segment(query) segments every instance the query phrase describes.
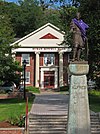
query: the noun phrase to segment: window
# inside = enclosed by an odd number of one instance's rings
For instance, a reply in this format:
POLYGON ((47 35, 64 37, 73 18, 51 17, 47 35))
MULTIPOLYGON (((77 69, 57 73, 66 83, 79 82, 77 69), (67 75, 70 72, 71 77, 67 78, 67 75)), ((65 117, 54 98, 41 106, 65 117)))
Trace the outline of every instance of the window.
POLYGON ((30 66, 28 65, 30 65, 30 54, 22 54, 22 64, 25 59, 27 63, 26 65, 30 66))
POLYGON ((26 83, 30 83, 30 72, 26 72, 26 83))
MULTIPOLYGON (((26 71, 25 73, 25 77, 26 81, 25 82, 26 84, 30 84, 30 72, 26 71)), ((22 77, 21 77, 24 81, 24 72, 22 72, 22 77)))
POLYGON ((54 64, 55 59, 55 55, 53 54, 51 54, 47 53, 49 54, 44 54, 44 65, 54 65, 55 63, 54 64))

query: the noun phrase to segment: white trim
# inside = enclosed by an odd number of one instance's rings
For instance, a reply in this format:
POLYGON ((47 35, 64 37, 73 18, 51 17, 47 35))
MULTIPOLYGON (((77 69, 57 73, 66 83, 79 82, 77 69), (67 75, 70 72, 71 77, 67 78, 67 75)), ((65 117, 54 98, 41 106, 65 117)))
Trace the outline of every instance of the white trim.
MULTIPOLYGON (((53 61, 54 59, 53 63, 49 64, 46 65, 44 62, 44 54, 43 57, 43 66, 47 66, 45 67, 50 66, 48 67, 56 65, 55 64, 55 53, 43 53, 46 54, 50 54, 48 55, 53 54, 54 56, 53 61)), ((52 58, 50 56, 47 57, 52 58)), ((46 57, 45 57, 45 58, 49 59, 46 57)))
POLYGON ((45 88, 44 87, 44 71, 55 71, 55 79, 54 77, 55 81, 54 84, 54 88, 57 88, 58 86, 58 68, 56 67, 51 68, 49 67, 44 67, 42 68, 41 69, 41 80, 40 85, 41 83, 41 89, 45 88))
POLYGON ((29 78, 29 82, 25 82, 26 84, 30 84, 30 71, 26 71, 26 73, 29 73, 29 77, 27 78, 29 78))
POLYGON ((39 87, 39 64, 40 60, 39 62, 39 56, 40 52, 35 52, 36 56, 36 63, 35 70, 36 68, 35 77, 35 86, 38 87, 39 87))
POLYGON ((26 66, 30 66, 30 55, 29 53, 22 53, 21 56, 21 67, 23 64, 22 65, 23 59, 22 61, 23 57, 22 55, 25 54, 29 55, 28 58, 29 60, 29 64, 26 64, 26 66))
POLYGON ((71 52, 72 49, 71 48, 67 48, 61 47, 63 48, 60 47, 56 48, 50 47, 52 48, 46 47, 48 48, 41 48, 37 47, 39 48, 18 48, 12 51, 15 52, 39 52, 37 51, 42 52, 60 52, 58 51, 67 52, 71 52))
POLYGON ((59 54, 59 85, 60 87, 63 86, 63 53, 64 55, 63 51, 60 51, 59 54))
POLYGON ((59 28, 50 23, 49 23, 45 24, 45 25, 41 27, 29 34, 18 40, 11 44, 11 46, 17 44, 22 41, 36 33, 48 26, 49 26, 55 29, 64 35, 65 32, 60 30, 59 28))
MULTIPOLYGON (((25 74, 27 73, 26 72, 29 72, 29 82, 27 82, 25 81, 25 84, 30 84, 30 76, 31 72, 30 71, 26 71, 25 70, 25 74)), ((24 75, 23 73, 24 73, 24 72, 22 72, 21 71, 21 76, 22 74, 21 78, 24 78, 23 74, 24 75)), ((21 81, 21 84, 23 84, 23 81, 21 81)), ((25 75, 25 79, 26 79, 26 77, 25 75)))

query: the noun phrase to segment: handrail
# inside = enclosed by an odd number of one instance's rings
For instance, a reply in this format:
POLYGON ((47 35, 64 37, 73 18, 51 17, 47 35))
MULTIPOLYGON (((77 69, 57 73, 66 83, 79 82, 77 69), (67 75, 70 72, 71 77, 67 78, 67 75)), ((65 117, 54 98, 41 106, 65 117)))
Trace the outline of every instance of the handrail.
POLYGON ((26 97, 26 124, 25 129, 26 127, 26 133, 28 130, 28 97, 26 97))

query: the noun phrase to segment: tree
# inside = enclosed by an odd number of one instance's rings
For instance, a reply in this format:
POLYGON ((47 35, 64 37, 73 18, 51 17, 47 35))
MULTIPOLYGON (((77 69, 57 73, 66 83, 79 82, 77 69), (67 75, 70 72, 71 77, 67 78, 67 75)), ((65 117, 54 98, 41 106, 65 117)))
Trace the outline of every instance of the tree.
MULTIPOLYGON (((89 64, 90 66, 89 73, 88 77, 93 80, 95 80, 98 87, 99 89, 100 85, 100 33, 99 35, 100 29, 99 31, 100 23, 100 8, 99 10, 100 5, 100 1, 98 0, 72 0, 72 4, 71 7, 76 7, 77 10, 81 12, 81 16, 83 17, 85 22, 88 23, 89 27, 88 34, 87 33, 88 37, 89 53, 89 64)), ((63 16, 66 22, 66 17, 63 13, 63 16)), ((64 35, 67 37, 67 34, 64 35)), ((65 8, 64 4, 63 7, 65 8)), ((63 11, 65 12, 64 8, 63 11)), ((73 16, 72 14, 71 17, 73 16)), ((65 24, 64 22, 63 24, 65 24)))
POLYGON ((37 1, 31 0, 19 0, 19 3, 18 4, 5 2, 2 2, 2 4, 0 4, 0 14, 4 13, 8 15, 11 20, 12 26, 13 26, 14 34, 15 32, 17 38, 20 38, 30 33, 31 32, 32 32, 37 29, 40 25, 39 25, 41 21, 42 11, 41 7, 39 6, 37 1))
POLYGON ((99 89, 100 87, 100 33, 99 35, 100 29, 99 30, 100 24, 100 1, 98 0, 86 0, 88 1, 82 0, 76 0, 80 3, 79 10, 81 13, 86 22, 88 23, 89 27, 88 35, 89 51, 89 60, 90 68, 89 77, 93 80, 95 80, 98 87, 99 89))
MULTIPOLYGON (((68 32, 69 30, 69 23, 71 19, 76 13, 76 11, 80 11, 82 16, 83 17, 85 22, 88 23, 89 27, 88 34, 87 33, 88 37, 89 51, 89 63, 90 67, 89 72, 89 78, 92 78, 90 79, 95 80, 98 87, 99 89, 100 85, 100 33, 99 35, 100 29, 99 31, 100 23, 100 1, 98 0, 71 0, 66 6, 66 1, 63 0, 60 1, 63 2, 62 6, 62 10, 60 10, 61 14, 61 20, 64 22, 62 23, 65 30, 66 28, 68 32), (71 8, 73 10, 68 10, 71 8), (71 6, 70 4, 71 1, 71 6)), ((71 44, 70 40, 71 38, 70 34, 71 33, 67 32, 65 34, 65 40, 64 40, 67 45, 67 43, 71 44), (69 37, 69 41, 68 39, 69 37)))
POLYGON ((38 2, 33 0, 20 0, 19 3, 19 4, 16 8, 16 10, 12 8, 12 11, 10 11, 14 13, 12 15, 11 13, 11 18, 14 28, 15 33, 16 31, 16 36, 19 37, 19 38, 24 36, 30 33, 31 32, 32 32, 38 28, 41 21, 42 12, 41 7, 38 6, 38 2))
POLYGON ((16 63, 12 57, 12 53, 11 51, 12 47, 10 45, 11 42, 13 42, 14 36, 13 30, 11 25, 9 17, 5 14, 2 14, 0 17, 0 81, 3 82, 7 81, 11 82, 12 81, 16 83, 17 81, 17 84, 19 79, 20 81, 20 75, 15 72, 18 71, 18 72, 21 71, 21 68, 19 67, 17 61, 16 63))

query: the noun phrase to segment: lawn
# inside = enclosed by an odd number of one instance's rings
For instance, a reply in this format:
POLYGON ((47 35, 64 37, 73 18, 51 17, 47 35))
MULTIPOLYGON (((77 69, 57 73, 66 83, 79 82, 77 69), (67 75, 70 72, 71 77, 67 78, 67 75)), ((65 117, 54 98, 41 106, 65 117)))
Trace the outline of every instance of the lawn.
POLYGON ((100 91, 96 91, 94 90, 90 92, 89 93, 89 101, 90 109, 95 112, 100 112, 100 91))
MULTIPOLYGON (((16 125, 20 125, 24 116, 25 116, 25 113, 26 101, 22 99, 17 98, 14 98, 10 99, 1 99, 0 102, 0 121, 5 121, 5 120, 10 122, 11 124, 16 125)), ((29 97, 28 106, 28 110, 30 111, 34 98, 34 96, 30 98, 29 97)), ((23 122, 24 124, 24 121, 23 122)))

